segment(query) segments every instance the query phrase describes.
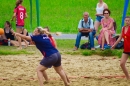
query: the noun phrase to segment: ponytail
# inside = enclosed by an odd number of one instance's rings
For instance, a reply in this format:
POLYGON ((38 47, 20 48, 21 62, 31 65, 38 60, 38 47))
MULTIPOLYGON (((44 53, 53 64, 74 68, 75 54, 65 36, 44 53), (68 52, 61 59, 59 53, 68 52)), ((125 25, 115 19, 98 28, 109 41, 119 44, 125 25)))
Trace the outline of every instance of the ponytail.
POLYGON ((18 4, 22 4, 23 0, 18 0, 16 3, 16 7, 14 8, 16 8, 20 5, 18 4))

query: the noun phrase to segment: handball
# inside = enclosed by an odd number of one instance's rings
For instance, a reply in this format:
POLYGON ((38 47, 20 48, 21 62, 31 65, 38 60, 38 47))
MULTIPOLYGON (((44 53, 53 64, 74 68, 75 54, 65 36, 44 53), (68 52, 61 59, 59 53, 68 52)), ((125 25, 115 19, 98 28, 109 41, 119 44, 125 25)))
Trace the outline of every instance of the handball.
POLYGON ((62 34, 62 32, 57 32, 55 33, 57 36, 61 36, 62 34))
POLYGON ((0 29, 0 35, 3 35, 4 33, 4 31, 1 27, 0 29))

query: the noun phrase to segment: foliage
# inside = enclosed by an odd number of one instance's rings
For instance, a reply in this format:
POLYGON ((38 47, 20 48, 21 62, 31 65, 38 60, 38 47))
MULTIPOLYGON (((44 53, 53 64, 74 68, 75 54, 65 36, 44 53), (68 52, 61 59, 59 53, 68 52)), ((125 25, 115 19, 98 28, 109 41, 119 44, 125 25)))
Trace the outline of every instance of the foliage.
MULTIPOLYGON (((97 4, 98 0, 63 0, 54 0, 56 1, 48 0, 39 0, 40 12, 40 25, 44 27, 44 26, 48 26, 50 27, 52 32, 61 31, 59 32, 70 33, 77 33, 77 25, 79 21, 82 17, 83 12, 88 11, 90 15, 90 17, 94 20, 95 20, 95 16, 96 10, 95 11, 96 6, 96 2, 97 4)), ((120 33, 121 29, 120 30, 121 26, 122 14, 123 13, 124 3, 125 0, 103 0, 108 4, 110 11, 111 9, 111 16, 116 20, 117 24, 118 27, 117 32, 120 33)), ((0 22, 0 27, 4 27, 4 22, 11 19, 13 14, 13 8, 14 10, 16 0, 1 0, 1 6, 0 13, 1 11, 0 17, 1 21, 0 22)), ((37 26, 36 13, 36 0, 32 0, 33 9, 32 14, 33 18, 31 19, 33 20, 32 29, 30 29, 30 0, 24 0, 23 4, 27 9, 28 18, 26 19, 25 20, 25 28, 27 28, 29 32, 32 32, 35 27, 37 26)), ((15 30, 15 21, 11 22, 14 29, 15 30)), ((129 13, 130 12, 126 13, 129 14, 129 13)))

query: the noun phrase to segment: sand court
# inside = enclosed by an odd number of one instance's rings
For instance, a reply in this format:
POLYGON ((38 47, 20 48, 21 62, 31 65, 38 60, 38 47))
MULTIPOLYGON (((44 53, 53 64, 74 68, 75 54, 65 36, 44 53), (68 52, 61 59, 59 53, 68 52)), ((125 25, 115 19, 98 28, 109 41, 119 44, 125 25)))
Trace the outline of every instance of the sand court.
MULTIPOLYGON (((71 83, 70 86, 129 86, 130 82, 129 80, 126 80, 124 74, 121 69, 119 65, 120 61, 120 59, 116 57, 104 57, 95 55, 91 56, 74 55, 62 54, 62 65, 67 74, 70 79, 71 83)), ((38 86, 38 81, 36 73, 36 68, 40 61, 42 57, 41 58, 41 54, 37 55, 14 55, 0 56, 0 66, 1 64, 0 71, 0 86, 38 86)), ((44 85, 47 86, 64 86, 64 85, 58 74, 57 75, 53 68, 49 68, 47 71, 48 76, 50 80, 50 82, 44 85)), ((129 71, 130 69, 130 62, 129 59, 126 65, 129 71)))

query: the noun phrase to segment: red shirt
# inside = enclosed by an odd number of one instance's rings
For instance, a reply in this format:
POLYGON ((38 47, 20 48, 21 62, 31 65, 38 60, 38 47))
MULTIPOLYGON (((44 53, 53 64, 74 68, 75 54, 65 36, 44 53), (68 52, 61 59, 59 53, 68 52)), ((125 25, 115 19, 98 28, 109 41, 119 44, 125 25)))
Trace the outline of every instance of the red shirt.
POLYGON ((56 48, 56 46, 52 37, 53 36, 49 36, 49 38, 53 46, 56 48))
POLYGON ((124 52, 130 52, 130 25, 128 28, 127 32, 125 34, 125 25, 123 28, 122 36, 124 40, 124 52))
POLYGON ((23 6, 19 5, 18 7, 14 9, 14 13, 16 13, 16 25, 20 26, 24 26, 24 21, 26 10, 23 6))

